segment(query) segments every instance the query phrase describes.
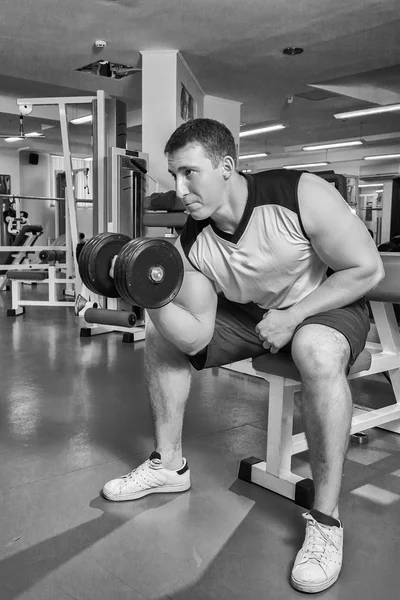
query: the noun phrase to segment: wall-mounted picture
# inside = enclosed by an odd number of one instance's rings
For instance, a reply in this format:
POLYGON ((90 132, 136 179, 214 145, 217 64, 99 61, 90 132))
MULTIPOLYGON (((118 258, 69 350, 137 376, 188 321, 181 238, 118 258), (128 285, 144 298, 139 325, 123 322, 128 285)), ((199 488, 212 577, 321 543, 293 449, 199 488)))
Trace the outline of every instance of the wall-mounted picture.
POLYGON ((195 106, 194 99, 182 83, 181 87, 180 108, 180 115, 184 122, 195 118, 195 106))
POLYGON ((8 175, 0 174, 0 194, 10 194, 11 192, 11 179, 10 175, 8 175))

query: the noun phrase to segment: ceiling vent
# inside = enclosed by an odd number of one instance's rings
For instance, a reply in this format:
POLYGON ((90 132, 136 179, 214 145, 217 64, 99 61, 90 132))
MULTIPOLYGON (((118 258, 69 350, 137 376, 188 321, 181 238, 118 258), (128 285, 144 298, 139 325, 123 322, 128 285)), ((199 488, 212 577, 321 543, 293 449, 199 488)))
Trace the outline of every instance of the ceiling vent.
POLYGON ((313 91, 303 92, 305 93, 296 94, 296 98, 297 97, 312 101, 322 101, 333 97, 337 97, 339 95, 337 94, 329 91, 323 90, 311 90, 313 91))
POLYGON ((132 75, 138 72, 141 72, 141 68, 131 66, 113 62, 105 60, 100 60, 93 63, 87 65, 82 67, 75 70, 87 73, 92 75, 110 78, 119 79, 132 75))

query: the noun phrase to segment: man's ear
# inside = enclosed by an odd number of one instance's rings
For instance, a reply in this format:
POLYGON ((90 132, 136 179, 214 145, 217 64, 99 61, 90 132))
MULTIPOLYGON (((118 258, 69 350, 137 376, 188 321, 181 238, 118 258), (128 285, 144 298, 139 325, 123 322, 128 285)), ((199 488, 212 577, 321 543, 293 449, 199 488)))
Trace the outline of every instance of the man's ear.
POLYGON ((228 156, 225 156, 222 162, 222 171, 224 179, 227 180, 231 177, 232 173, 234 173, 236 169, 235 166, 235 162, 231 156, 227 155, 228 156))

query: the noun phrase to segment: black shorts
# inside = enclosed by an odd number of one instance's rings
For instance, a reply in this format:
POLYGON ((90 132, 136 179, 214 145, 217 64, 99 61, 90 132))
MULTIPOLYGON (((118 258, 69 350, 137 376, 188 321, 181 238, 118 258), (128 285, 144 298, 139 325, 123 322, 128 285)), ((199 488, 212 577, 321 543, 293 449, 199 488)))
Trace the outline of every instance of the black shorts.
MULTIPOLYGON (((249 358, 254 358, 266 353, 261 341, 255 331, 255 326, 261 321, 263 316, 267 311, 252 303, 248 304, 239 304, 228 300, 223 296, 219 296, 214 333, 210 344, 197 354, 189 357, 192 366, 197 370, 224 365, 249 358)), ((370 325, 368 307, 364 297, 355 302, 344 307, 316 314, 307 318, 296 327, 295 334, 303 325, 314 324, 321 324, 335 329, 343 334, 349 342, 350 350, 349 369, 365 346, 370 325)), ((291 348, 291 342, 279 351, 290 352, 291 348)))

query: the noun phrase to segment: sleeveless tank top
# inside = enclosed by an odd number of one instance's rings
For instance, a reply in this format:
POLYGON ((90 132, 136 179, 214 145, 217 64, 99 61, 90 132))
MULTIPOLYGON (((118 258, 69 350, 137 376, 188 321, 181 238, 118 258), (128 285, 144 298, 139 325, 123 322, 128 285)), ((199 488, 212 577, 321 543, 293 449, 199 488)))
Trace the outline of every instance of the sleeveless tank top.
POLYGON ((227 299, 241 304, 254 303, 264 309, 285 309, 297 303, 321 285, 326 278, 327 267, 315 252, 302 224, 298 201, 298 185, 303 172, 280 169, 245 175, 248 185, 248 200, 241 220, 234 234, 221 231, 210 219, 198 221, 189 216, 181 235, 181 243, 185 254, 192 266, 214 282, 218 293, 224 294, 227 299))

